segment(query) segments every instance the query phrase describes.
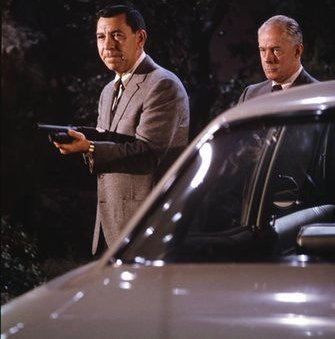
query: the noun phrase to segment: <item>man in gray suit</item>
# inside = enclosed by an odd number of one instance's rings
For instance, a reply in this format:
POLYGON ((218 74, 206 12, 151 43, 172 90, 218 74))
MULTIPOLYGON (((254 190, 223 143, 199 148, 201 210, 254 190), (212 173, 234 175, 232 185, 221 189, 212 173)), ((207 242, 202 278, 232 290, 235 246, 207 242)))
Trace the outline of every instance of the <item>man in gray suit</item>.
POLYGON ((147 37, 144 20, 139 11, 129 6, 121 5, 112 5, 98 12, 97 31, 97 45, 100 57, 108 69, 115 72, 115 79, 107 84, 101 93, 97 126, 98 131, 110 131, 130 136, 134 140, 123 143, 87 140, 83 134, 70 129, 67 133, 75 139, 69 144, 54 143, 62 154, 83 153, 92 173, 97 174, 98 203, 92 250, 92 254, 96 253, 101 228, 106 242, 109 247, 120 233, 127 222, 150 192, 155 184, 187 144, 189 124, 189 104, 187 94, 181 82, 176 75, 156 64, 143 50, 147 37))
POLYGON ((279 90, 285 90, 291 87, 316 82, 318 81, 307 73, 303 68, 300 61, 303 50, 303 38, 301 28, 295 20, 286 16, 278 15, 270 18, 262 24, 258 31, 258 41, 261 63, 267 80, 260 83, 254 84, 246 87, 239 99, 239 103, 260 95, 279 90))

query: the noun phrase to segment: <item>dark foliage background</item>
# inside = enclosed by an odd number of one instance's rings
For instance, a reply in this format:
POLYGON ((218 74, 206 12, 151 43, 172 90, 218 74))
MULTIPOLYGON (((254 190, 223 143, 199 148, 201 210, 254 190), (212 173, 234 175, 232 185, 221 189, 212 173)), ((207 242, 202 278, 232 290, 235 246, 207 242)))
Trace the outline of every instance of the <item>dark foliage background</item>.
MULTIPOLYGON (((95 213, 95 177, 88 174, 80 156, 65 157, 58 154, 43 136, 37 134, 34 127, 37 122, 94 126, 97 115, 97 104, 101 89, 113 76, 100 61, 96 49, 94 11, 104 2, 85 0, 3 0, 2 5, 2 45, 1 49, 2 129, 1 139, 2 177, 1 190, 2 206, 1 243, 2 303, 19 294, 73 267, 91 260, 90 249, 95 213)), ((334 43, 335 27, 335 2, 331 0, 321 0, 314 2, 299 0, 259 0, 254 2, 238 0, 192 0, 188 1, 170 0, 132 1, 142 12, 146 19, 150 38, 145 49, 158 63, 178 74, 189 93, 191 108, 191 139, 195 136, 207 123, 222 111, 234 105, 245 85, 263 79, 258 57, 256 31, 261 22, 274 14, 284 14, 295 17, 303 28, 305 41, 303 64, 310 73, 321 80, 335 79, 334 43)))

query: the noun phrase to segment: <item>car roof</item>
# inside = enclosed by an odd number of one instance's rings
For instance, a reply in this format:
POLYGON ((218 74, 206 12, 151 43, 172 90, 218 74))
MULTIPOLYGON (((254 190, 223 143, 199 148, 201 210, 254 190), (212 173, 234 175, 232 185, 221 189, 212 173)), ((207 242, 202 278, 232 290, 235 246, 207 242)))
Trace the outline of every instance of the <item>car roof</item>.
POLYGON ((252 119, 252 117, 277 115, 284 112, 323 110, 326 108, 335 106, 335 80, 331 80, 329 81, 321 82, 294 87, 287 90, 266 94, 256 97, 237 105, 232 108, 221 113, 220 117, 224 116, 226 120, 233 120, 242 119, 246 116, 252 119))
POLYGON ((322 115, 325 110, 329 108, 335 107, 335 80, 328 80, 330 81, 321 82, 305 85, 298 86, 287 90, 275 92, 258 96, 237 105, 223 112, 210 122, 193 140, 187 149, 189 150, 195 147, 199 149, 203 143, 207 141, 215 132, 221 128, 230 126, 237 122, 255 121, 261 118, 267 118, 285 116, 299 116, 299 114, 322 115))

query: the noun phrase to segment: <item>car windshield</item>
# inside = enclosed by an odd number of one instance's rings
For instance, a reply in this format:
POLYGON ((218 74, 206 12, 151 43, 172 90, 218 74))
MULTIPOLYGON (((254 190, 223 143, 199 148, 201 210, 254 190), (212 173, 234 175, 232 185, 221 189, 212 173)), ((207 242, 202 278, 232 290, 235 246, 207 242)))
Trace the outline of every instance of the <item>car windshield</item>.
POLYGON ((294 251, 296 235, 303 223, 315 220, 307 213, 311 208, 329 206, 324 221, 334 217, 334 194, 329 193, 330 177, 329 173, 334 167, 334 148, 330 151, 330 141, 334 145, 334 124, 313 121, 308 123, 284 125, 259 125, 220 130, 200 146, 194 155, 186 162, 167 192, 158 199, 129 237, 128 243, 121 248, 114 258, 128 263, 153 264, 180 262, 201 262, 267 260, 294 251), (297 217, 299 221, 286 221, 285 217, 294 216, 302 211, 305 219, 297 217))

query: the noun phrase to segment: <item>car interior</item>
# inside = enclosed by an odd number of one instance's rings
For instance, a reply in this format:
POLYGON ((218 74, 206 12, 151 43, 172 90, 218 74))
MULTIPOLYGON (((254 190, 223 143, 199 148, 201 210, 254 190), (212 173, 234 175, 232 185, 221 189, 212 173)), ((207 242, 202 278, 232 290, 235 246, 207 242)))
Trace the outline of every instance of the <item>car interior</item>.
POLYGON ((287 254, 299 252, 303 252, 304 247, 297 244, 297 237, 302 227, 309 224, 322 223, 334 224, 335 211, 334 182, 335 150, 334 137, 334 123, 315 123, 288 126, 282 131, 284 135, 280 142, 295 146, 291 147, 279 146, 279 151, 274 160, 268 191, 265 198, 268 203, 266 214, 271 213, 271 224, 278 236, 278 242, 277 251, 282 254, 287 254))
MULTIPOLYGON (((334 174, 335 161, 334 152, 335 147, 334 140, 334 123, 312 122, 303 124, 295 123, 279 127, 274 130, 270 128, 265 140, 276 133, 276 140, 270 148, 267 142, 262 144, 263 151, 270 154, 265 161, 265 155, 259 157, 258 161, 267 169, 261 171, 257 166, 253 166, 253 173, 257 178, 252 178, 260 187, 253 188, 252 197, 246 202, 236 203, 239 198, 230 193, 217 187, 208 192, 203 192, 201 208, 207 212, 194 212, 193 225, 179 232, 177 237, 182 239, 178 245, 178 258, 194 260, 224 261, 228 260, 239 261, 277 260, 289 255, 314 254, 331 256, 334 251, 331 246, 328 250, 323 246, 322 252, 317 253, 306 246, 306 241, 301 240, 309 228, 309 240, 312 227, 318 239, 317 225, 327 226, 328 238, 335 221, 334 174), (250 216, 246 224, 241 224, 240 213, 244 203, 250 204, 258 213, 250 216), (216 211, 212 206, 220 200, 222 204, 218 206, 216 211), (195 221, 197 215, 207 221, 199 220, 195 221), (229 214, 224 210, 229 208, 229 214)), ((216 184, 230 187, 226 182, 222 182, 218 179, 216 184)), ((323 243, 328 244, 329 240, 324 236, 323 243)), ((241 187, 240 192, 245 192, 245 186, 241 187)), ((240 171, 243 167, 236 164, 240 171)), ((249 175, 247 182, 251 179, 249 175)))

